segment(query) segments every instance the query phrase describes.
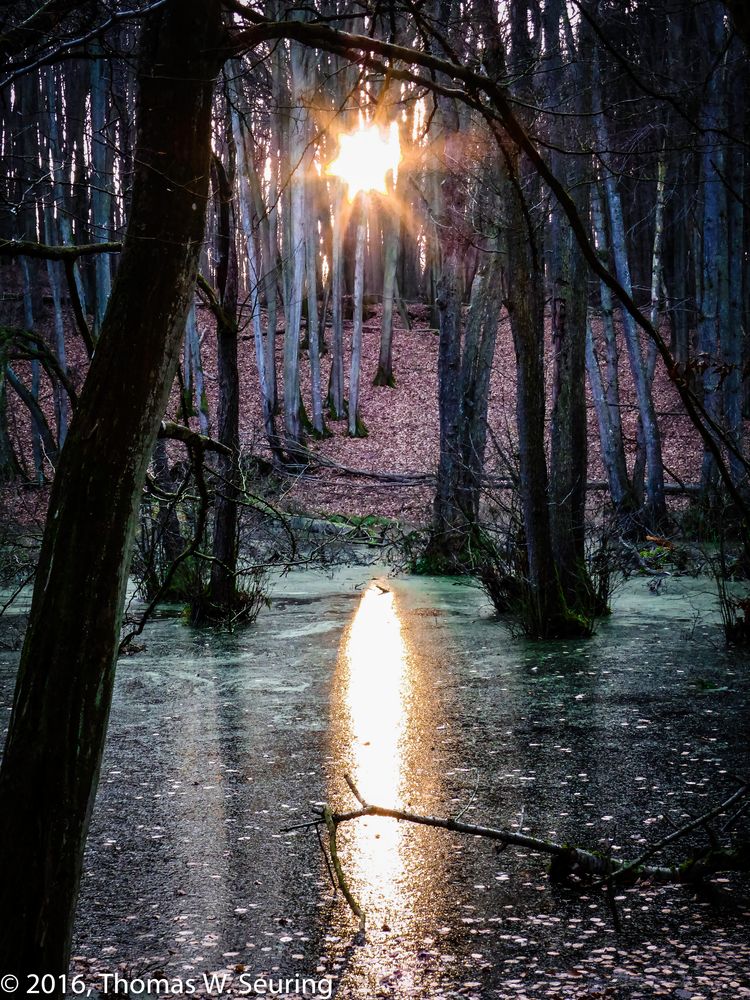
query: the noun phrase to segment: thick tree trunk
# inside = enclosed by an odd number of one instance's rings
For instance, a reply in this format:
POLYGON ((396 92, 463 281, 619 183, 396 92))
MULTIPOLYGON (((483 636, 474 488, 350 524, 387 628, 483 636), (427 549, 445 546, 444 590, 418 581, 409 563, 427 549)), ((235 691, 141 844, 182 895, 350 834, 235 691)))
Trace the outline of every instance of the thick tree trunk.
MULTIPOLYGON (((585 389, 586 379, 586 335, 588 298, 585 263, 568 221, 557 201, 553 200, 550 212, 550 270, 553 370, 552 401, 550 419, 550 517, 553 551, 561 587, 569 607, 586 615, 591 615, 593 589, 585 561, 585 513, 588 445, 585 389)), ((568 95, 570 101, 563 106, 584 114, 588 109, 583 94, 589 90, 578 61, 564 68, 560 45, 560 36, 564 14, 561 0, 546 3, 544 11, 544 30, 550 61, 548 72, 549 101, 553 107, 568 95)), ((585 218, 588 214, 588 169, 581 157, 566 157, 555 150, 552 161, 553 167, 572 193, 578 213, 585 218)), ((570 114, 564 120, 552 113, 550 126, 553 145, 575 149, 577 138, 570 114)))
POLYGON ((591 585, 585 563, 585 511, 587 468, 587 422, 585 398, 586 284, 582 258, 572 241, 572 236, 562 227, 566 246, 561 248, 563 256, 552 305, 553 369, 552 406, 550 420, 551 453, 550 464, 550 510, 553 550, 563 592, 570 607, 586 612, 591 612, 591 585))
MULTIPOLYGON (((477 525, 472 502, 467 503, 464 494, 468 471, 464 465, 462 405, 462 306, 464 295, 463 266, 470 241, 469 228, 467 224, 466 183, 459 166, 463 161, 461 121, 455 102, 443 99, 438 106, 435 121, 441 141, 441 156, 433 162, 430 181, 433 236, 430 267, 435 295, 434 307, 439 331, 438 366, 439 456, 430 538, 425 555, 425 565, 431 572, 462 573, 472 570, 472 543, 475 538, 477 525)), ((474 332, 478 336, 479 326, 475 325, 474 332)))
POLYGON ((211 100, 221 41, 221 10, 218 0, 171 0, 151 16, 145 37, 139 112, 139 144, 130 223, 117 277, 94 358, 55 478, 0 777, 0 968, 17 975, 66 973, 85 840, 95 795, 108 718, 136 512, 156 434, 174 377, 203 234, 210 159, 211 100))
POLYGON ((508 273, 506 281, 509 313, 517 365, 517 396, 516 413, 520 470, 520 486, 527 554, 530 613, 537 623, 539 632, 551 637, 560 630, 566 609, 552 554, 552 543, 548 505, 548 478, 545 445, 544 310, 544 281, 540 262, 526 227, 519 194, 514 191, 510 195, 511 220, 508 236, 508 273))

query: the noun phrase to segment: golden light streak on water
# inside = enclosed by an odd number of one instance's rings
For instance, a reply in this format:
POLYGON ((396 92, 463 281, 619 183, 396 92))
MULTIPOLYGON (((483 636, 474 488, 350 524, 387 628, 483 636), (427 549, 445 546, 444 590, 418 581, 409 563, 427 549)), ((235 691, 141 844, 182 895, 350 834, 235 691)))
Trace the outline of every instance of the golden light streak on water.
MULTIPOLYGON (((345 646, 344 697, 348 711, 351 770, 355 783, 367 801, 383 806, 403 807, 408 714, 411 698, 410 662, 393 592, 385 592, 375 584, 365 592, 350 628, 345 646)), ((346 866, 366 908, 373 903, 379 908, 402 909, 400 882, 404 869, 402 847, 404 832, 402 826, 392 820, 373 817, 352 823, 347 831, 346 866)))

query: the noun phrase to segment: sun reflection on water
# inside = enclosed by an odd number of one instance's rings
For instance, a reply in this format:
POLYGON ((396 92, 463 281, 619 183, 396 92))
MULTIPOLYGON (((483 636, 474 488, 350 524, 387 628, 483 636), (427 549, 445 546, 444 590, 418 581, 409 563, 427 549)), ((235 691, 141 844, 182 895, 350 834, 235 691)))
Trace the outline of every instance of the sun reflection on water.
MULTIPOLYGON (((345 647, 345 703, 349 715, 350 765, 353 777, 363 796, 370 802, 398 808, 403 806, 405 750, 411 684, 408 653, 393 593, 374 584, 365 592, 350 628, 345 647)), ((399 908, 399 883, 404 867, 402 852, 403 827, 391 820, 374 817, 352 824, 347 852, 349 869, 359 885, 363 904, 374 903, 399 908)))

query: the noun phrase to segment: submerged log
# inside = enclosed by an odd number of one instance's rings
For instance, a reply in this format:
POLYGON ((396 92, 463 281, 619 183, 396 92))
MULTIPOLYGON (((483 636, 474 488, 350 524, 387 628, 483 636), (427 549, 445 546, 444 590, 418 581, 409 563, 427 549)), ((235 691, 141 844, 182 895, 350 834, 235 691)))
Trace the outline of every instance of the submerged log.
MULTIPOLYGON (((358 938, 363 936, 366 924, 366 914, 349 887, 338 851, 336 833, 341 824, 373 815, 493 840, 507 846, 516 846, 551 857, 550 879, 557 882, 567 881, 572 875, 586 880, 590 889, 592 880, 608 890, 616 925, 618 921, 611 894, 614 883, 632 885, 643 880, 665 884, 699 884, 705 877, 722 872, 750 872, 750 842, 741 842, 723 847, 709 827, 709 823, 748 795, 750 785, 744 783, 731 795, 716 806, 677 829, 632 860, 622 860, 574 845, 557 843, 510 830, 465 823, 459 819, 436 817, 371 804, 364 799, 349 774, 344 779, 361 807, 347 812, 333 812, 328 805, 314 808, 317 818, 309 822, 283 828, 283 833, 326 826, 335 882, 359 922, 358 938), (661 865, 646 864, 651 858, 698 828, 704 828, 709 835, 709 846, 673 864, 661 865)), ((744 810, 744 805, 723 825, 725 831, 744 810)))

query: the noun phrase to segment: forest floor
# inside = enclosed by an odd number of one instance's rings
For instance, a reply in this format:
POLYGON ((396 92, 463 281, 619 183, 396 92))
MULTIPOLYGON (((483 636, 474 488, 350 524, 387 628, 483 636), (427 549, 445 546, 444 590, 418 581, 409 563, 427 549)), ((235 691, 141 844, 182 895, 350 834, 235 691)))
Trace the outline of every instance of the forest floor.
MULTIPOLYGON (((394 387, 377 387, 372 384, 377 367, 380 336, 380 311, 374 306, 364 324, 360 412, 369 433, 366 438, 350 439, 343 421, 326 421, 331 437, 307 443, 312 452, 342 467, 374 473, 435 474, 438 459, 439 427, 437 392, 438 332, 429 326, 429 308, 417 305, 409 307, 413 329, 405 330, 396 316, 393 341, 394 387)), ((414 523, 429 522, 433 489, 423 485, 407 486, 342 474, 334 469, 321 468, 314 474, 290 483, 286 501, 309 513, 385 516, 414 523)), ((502 315, 491 380, 487 471, 501 476, 509 474, 500 453, 514 455, 516 435, 515 422, 516 362, 507 314, 502 315)), ((685 414, 660 360, 654 378, 654 397, 660 426, 667 483, 694 483, 699 480, 702 448, 697 434, 685 414)), ((243 391, 241 408, 242 436, 249 449, 265 450, 252 340, 244 340, 240 351, 243 391)), ((637 404, 623 341, 619 361, 622 417, 628 455, 631 463, 636 454, 637 404)), ((600 458, 598 425, 589 392, 588 396, 589 480, 601 482, 606 478, 600 458)), ((209 387, 216 385, 211 334, 206 330, 206 373, 209 387)), ((303 399, 309 411, 309 367, 303 363, 303 399)), ((323 386, 327 386, 331 358, 323 356, 323 386)), ((548 390, 551 394, 550 347, 547 343, 548 390)), ((276 351, 281 371, 282 335, 276 351)), ((599 334, 599 323, 594 322, 595 334, 599 334)), ((347 342, 351 331, 346 325, 347 342)))
MULTIPOLYGON (((283 488, 283 504, 292 512, 319 515, 377 515, 416 524, 429 522, 433 488, 425 483, 410 485, 377 480, 372 474, 434 475, 438 460, 437 333, 430 325, 427 306, 409 305, 411 330, 404 329, 396 315, 393 346, 394 387, 374 387, 372 381, 377 367, 380 333, 379 307, 369 308, 364 325, 361 395, 361 415, 369 432, 365 438, 349 438, 344 421, 326 421, 330 438, 306 441, 311 452, 337 468, 319 466, 307 474, 289 478, 283 488), (341 468, 368 472, 368 479, 343 472, 341 468)), ((508 319, 502 317, 492 372, 487 470, 503 477, 508 470, 500 453, 513 456, 515 437, 515 359, 508 319)), ((659 418, 667 483, 696 482, 700 474, 701 445, 659 361, 654 382, 654 397, 659 418)), ((242 447, 251 454, 268 454, 263 434, 253 339, 247 322, 241 332, 239 351, 242 447)), ((217 388, 214 322, 207 308, 199 307, 198 317, 212 430, 215 426, 217 388)), ((637 407, 624 344, 620 353, 621 407, 627 449, 631 463, 636 453, 637 407)), ((46 491, 20 491, 14 487, 3 489, 0 500, 12 519, 37 522, 46 504, 46 491)), ((10 433, 27 469, 30 464, 28 414, 11 392, 9 410, 10 433)), ((600 458, 598 423, 589 397, 589 480, 602 482, 605 477, 600 458)), ((70 325, 66 330, 68 358, 73 383, 80 389, 87 364, 80 340, 70 325)), ((310 413, 309 366, 304 352, 302 367, 302 399, 310 413)), ((51 422, 53 418, 52 393, 44 381, 41 400, 51 422)), ((322 358, 324 394, 329 380, 330 354, 322 358)), ((277 370, 282 370, 283 330, 277 336, 277 370)), ((171 402, 172 417, 180 419, 177 392, 171 402)), ((28 364, 17 364, 18 375, 29 381, 28 364)), ((351 324, 345 326, 348 353, 351 324)), ((595 506, 602 493, 590 493, 595 506)), ((48 314, 39 328, 52 325, 48 314)), ((548 382, 552 369, 548 360, 548 382)))

